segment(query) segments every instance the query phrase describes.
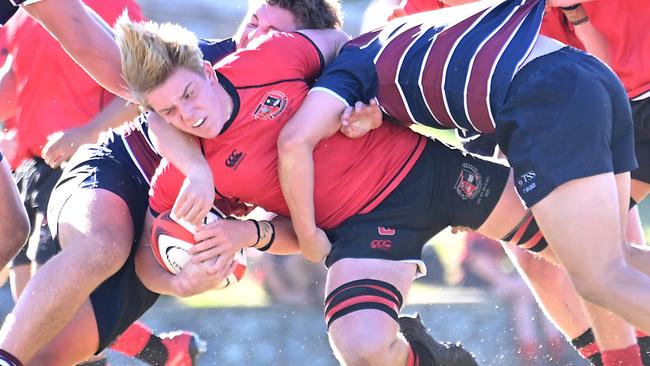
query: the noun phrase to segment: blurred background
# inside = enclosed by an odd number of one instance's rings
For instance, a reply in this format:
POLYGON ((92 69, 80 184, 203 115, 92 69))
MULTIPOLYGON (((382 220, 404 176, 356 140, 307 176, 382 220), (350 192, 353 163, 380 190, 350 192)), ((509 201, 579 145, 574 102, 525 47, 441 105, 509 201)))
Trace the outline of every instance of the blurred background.
MULTIPOLYGON (((249 266, 243 281, 229 288, 186 299, 164 297, 143 317, 147 324, 159 332, 181 329, 196 331, 207 342, 208 350, 200 360, 200 365, 287 365, 291 364, 321 366, 337 365, 328 343, 322 314, 323 290, 325 268, 296 257, 261 256, 257 251, 249 253, 249 266)), ((407 302, 405 313, 419 312, 435 337, 440 340, 460 341, 476 355, 480 365, 585 365, 546 320, 498 244, 473 235, 444 232, 431 240, 423 252, 429 271, 428 276, 418 280, 407 302), (485 279, 480 268, 485 265, 498 268, 499 280, 485 279)), ((139 0, 146 17, 153 20, 178 22, 205 38, 225 38, 233 35, 247 11, 248 2, 244 0, 139 0)), ((343 0, 344 29, 353 36, 382 24, 397 2, 390 0, 343 0)), ((1 291, 0 309, 5 315, 13 304, 6 284, 1 291)), ((128 360, 116 354, 109 354, 113 365, 141 365, 136 361, 128 360)), ((643 221, 650 222, 650 208, 644 203, 640 207, 643 221)), ((453 135, 436 136, 454 144, 453 135)))

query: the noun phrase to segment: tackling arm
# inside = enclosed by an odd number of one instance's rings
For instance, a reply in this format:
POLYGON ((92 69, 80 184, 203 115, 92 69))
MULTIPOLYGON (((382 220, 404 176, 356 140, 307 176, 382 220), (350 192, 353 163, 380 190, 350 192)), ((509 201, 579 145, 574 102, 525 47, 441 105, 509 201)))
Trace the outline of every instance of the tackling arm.
POLYGON ((340 127, 339 118, 345 107, 338 99, 326 93, 320 92, 312 92, 307 97, 302 105, 293 117, 285 126, 279 135, 278 148, 279 177, 283 193, 289 209, 293 225, 301 250, 306 258, 313 261, 320 261, 329 253, 330 245, 323 232, 316 227, 316 223, 314 203, 314 174, 313 151, 318 142, 336 133, 340 127))

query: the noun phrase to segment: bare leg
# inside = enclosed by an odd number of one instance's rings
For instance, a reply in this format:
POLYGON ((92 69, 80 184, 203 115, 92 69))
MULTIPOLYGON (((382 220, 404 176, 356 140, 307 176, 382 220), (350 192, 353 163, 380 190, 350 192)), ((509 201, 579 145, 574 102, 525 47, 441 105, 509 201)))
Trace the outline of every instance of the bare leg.
POLYGON ((0 267, 4 267, 25 243, 29 234, 29 221, 24 206, 20 200, 17 188, 10 171, 9 167, 4 159, 0 163, 0 196, 2 199, 2 204, 0 204, 0 233, 3 242, 0 246, 0 267))
POLYGON ((66 366, 76 364, 85 360, 94 354, 99 346, 99 338, 96 321, 90 301, 86 299, 70 321, 57 336, 42 349, 35 356, 27 365, 40 366, 38 365, 59 366, 66 366))
POLYGON ((0 347, 16 356, 23 362, 27 362, 58 333, 60 332, 96 287, 123 265, 131 249, 133 237, 131 218, 128 208, 122 200, 111 192, 98 190, 81 190, 69 199, 62 211, 59 222, 59 237, 63 251, 49 261, 36 273, 25 290, 30 296, 22 296, 0 331, 0 347))
POLYGON ((582 297, 600 306, 610 309, 643 330, 650 330, 650 320, 648 316, 650 296, 650 278, 628 266, 623 257, 623 228, 626 222, 629 192, 629 174, 618 174, 614 180, 612 174, 603 174, 571 181, 557 188, 544 199, 533 207, 533 212, 541 229, 554 252, 567 270, 577 290, 582 297))

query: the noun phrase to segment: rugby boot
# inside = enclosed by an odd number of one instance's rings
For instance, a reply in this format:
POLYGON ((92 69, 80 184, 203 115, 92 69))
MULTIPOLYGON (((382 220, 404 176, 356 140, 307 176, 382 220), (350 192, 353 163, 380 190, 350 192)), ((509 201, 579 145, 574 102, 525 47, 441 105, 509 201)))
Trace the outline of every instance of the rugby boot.
POLYGON ((194 366, 198 365, 198 359, 200 354, 206 352, 206 342, 200 339, 196 333, 185 331, 174 331, 176 332, 164 333, 159 335, 167 351, 167 360, 164 366, 194 366))
POLYGON ((455 344, 438 342, 428 333, 420 317, 417 313, 414 317, 406 316, 400 316, 398 320, 400 330, 408 342, 412 345, 416 344, 425 348, 433 361, 432 365, 425 366, 478 366, 478 365, 471 353, 466 350, 458 343, 455 344))

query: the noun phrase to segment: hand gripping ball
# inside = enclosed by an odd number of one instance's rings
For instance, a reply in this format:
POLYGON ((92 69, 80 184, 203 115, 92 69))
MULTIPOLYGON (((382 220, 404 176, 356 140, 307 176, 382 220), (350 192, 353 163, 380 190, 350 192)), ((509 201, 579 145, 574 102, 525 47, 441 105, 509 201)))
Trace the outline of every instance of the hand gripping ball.
MULTIPOLYGON (((187 223, 173 218, 170 210, 161 214, 154 220, 151 233, 151 246, 154 255, 158 262, 164 269, 173 274, 179 273, 189 258, 188 250, 196 243, 193 232, 194 228, 187 223)), ((239 281, 244 276, 247 265, 247 257, 244 249, 240 249, 235 255, 236 266, 234 270, 217 288, 224 288, 239 281)), ((215 212, 210 212, 203 222, 205 224, 222 218, 215 212)))

